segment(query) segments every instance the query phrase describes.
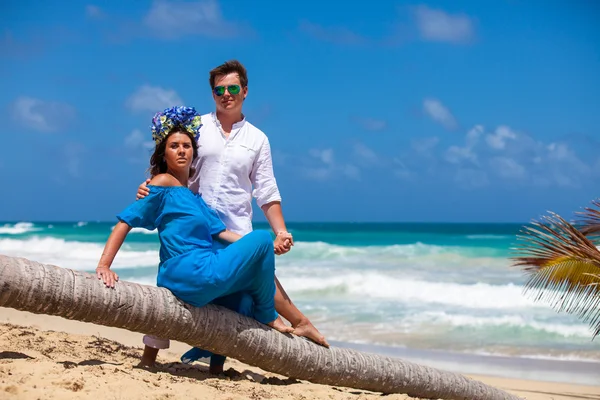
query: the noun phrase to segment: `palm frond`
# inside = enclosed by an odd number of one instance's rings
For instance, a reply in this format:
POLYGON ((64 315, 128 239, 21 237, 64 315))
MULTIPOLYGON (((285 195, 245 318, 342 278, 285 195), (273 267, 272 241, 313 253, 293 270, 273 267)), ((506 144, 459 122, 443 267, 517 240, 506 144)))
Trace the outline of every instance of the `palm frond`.
POLYGON ((581 216, 576 223, 579 229, 584 235, 589 236, 600 236, 600 199, 592 201, 592 204, 597 208, 586 207, 583 212, 576 213, 581 216))
POLYGON ((560 312, 567 312, 578 316, 585 322, 589 323, 593 330, 593 338, 600 333, 600 252, 588 238, 576 228, 554 212, 542 218, 542 222, 533 221, 531 226, 526 226, 516 238, 524 242, 521 246, 515 249, 520 255, 513 258, 514 266, 520 267, 530 275, 525 287, 525 293, 534 293, 533 297, 535 301, 543 301, 549 303, 551 307, 560 312))

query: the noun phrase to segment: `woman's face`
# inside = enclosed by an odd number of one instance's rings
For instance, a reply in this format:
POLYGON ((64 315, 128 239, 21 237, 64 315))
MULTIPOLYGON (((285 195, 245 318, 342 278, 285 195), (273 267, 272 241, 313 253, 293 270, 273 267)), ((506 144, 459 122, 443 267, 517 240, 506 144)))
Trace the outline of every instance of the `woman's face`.
POLYGON ((190 137, 184 133, 174 132, 167 139, 165 150, 165 160, 167 164, 167 168, 170 170, 189 170, 191 164, 193 160, 193 146, 190 137))

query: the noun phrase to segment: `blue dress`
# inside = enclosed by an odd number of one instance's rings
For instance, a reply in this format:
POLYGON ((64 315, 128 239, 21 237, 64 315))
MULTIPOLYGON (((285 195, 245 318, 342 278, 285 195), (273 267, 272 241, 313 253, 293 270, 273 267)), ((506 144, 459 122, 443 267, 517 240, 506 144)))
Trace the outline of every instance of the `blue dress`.
POLYGON ((265 324, 274 321, 278 316, 274 306, 275 284, 274 280, 275 266, 273 242, 270 234, 265 231, 253 231, 225 248, 213 250, 213 237, 225 230, 225 226, 214 211, 208 207, 200 195, 192 193, 187 187, 180 186, 168 187, 148 185, 150 191, 149 195, 133 203, 116 217, 131 227, 140 227, 150 230, 157 229, 160 242, 160 260, 156 286, 167 288, 178 298, 188 304, 199 307, 206 305, 217 299, 242 292, 249 294, 252 299, 253 307, 252 312, 255 319, 265 324))

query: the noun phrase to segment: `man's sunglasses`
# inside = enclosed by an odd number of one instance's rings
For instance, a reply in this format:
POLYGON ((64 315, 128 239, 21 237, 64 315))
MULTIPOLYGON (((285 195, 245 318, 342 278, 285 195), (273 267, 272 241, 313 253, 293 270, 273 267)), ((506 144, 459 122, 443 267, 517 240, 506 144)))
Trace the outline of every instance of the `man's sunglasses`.
POLYGON ((238 85, 231 85, 227 86, 216 86, 213 90, 216 96, 220 96, 224 95, 226 89, 231 95, 236 95, 240 93, 241 89, 242 88, 238 85))

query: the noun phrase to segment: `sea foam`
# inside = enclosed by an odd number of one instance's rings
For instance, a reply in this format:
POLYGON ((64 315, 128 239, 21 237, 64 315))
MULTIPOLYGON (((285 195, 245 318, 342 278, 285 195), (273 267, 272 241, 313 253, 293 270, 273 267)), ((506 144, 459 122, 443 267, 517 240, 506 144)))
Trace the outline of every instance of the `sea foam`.
POLYGON ((16 235, 21 234, 38 231, 42 229, 36 227, 33 223, 27 222, 19 222, 15 224, 6 224, 0 227, 0 234, 16 235))

